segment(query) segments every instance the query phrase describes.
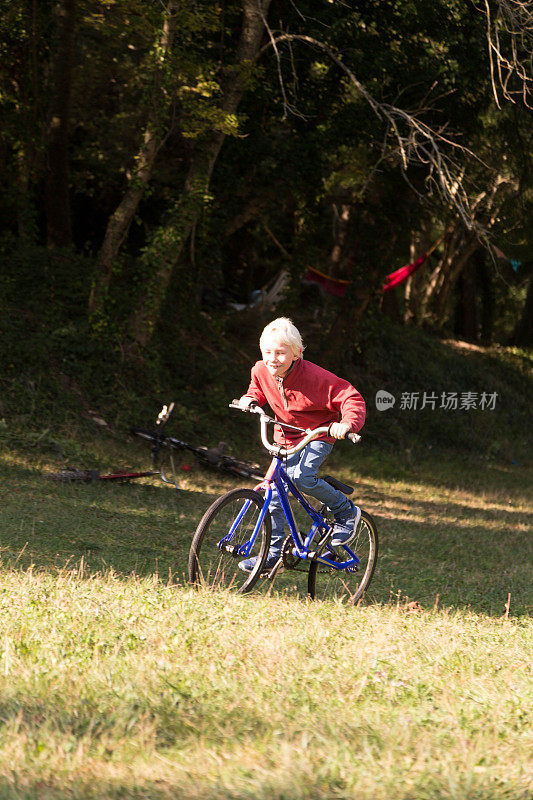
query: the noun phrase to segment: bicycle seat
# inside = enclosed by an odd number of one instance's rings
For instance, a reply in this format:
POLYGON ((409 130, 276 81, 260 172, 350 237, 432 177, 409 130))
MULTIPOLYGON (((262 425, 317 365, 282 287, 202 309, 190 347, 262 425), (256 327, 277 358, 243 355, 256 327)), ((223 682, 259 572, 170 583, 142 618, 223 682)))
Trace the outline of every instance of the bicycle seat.
POLYGON ((354 492, 354 488, 348 485, 343 483, 332 476, 328 475, 323 475, 321 478, 335 488, 343 492, 344 494, 349 495, 354 492))

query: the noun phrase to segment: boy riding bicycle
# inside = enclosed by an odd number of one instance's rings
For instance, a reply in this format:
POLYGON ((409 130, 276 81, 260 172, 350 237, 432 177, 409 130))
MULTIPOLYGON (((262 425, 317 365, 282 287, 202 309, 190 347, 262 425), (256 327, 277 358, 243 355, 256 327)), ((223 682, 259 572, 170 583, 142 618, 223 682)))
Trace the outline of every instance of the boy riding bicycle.
MULTIPOLYGON (((266 326, 260 338, 262 361, 256 362, 251 372, 251 381, 246 393, 238 401, 241 408, 246 409, 253 403, 263 406, 267 402, 279 421, 290 425, 311 429, 330 424, 329 434, 310 442, 303 450, 287 458, 286 471, 299 490, 326 504, 336 518, 331 542, 332 546, 347 545, 353 540, 361 511, 344 494, 317 476, 319 468, 331 451, 335 440, 344 438, 350 432, 356 433, 362 428, 365 418, 365 404, 361 395, 349 382, 302 358, 304 346, 299 332, 290 319, 280 317, 266 326)), ((272 532, 268 556, 264 569, 271 570, 279 560, 284 537, 285 518, 277 492, 274 492, 270 505, 272 532)), ((276 426, 274 438, 277 444, 291 446, 297 444, 306 434, 276 426)), ((252 572, 256 559, 251 558, 238 563, 242 571, 252 572)))

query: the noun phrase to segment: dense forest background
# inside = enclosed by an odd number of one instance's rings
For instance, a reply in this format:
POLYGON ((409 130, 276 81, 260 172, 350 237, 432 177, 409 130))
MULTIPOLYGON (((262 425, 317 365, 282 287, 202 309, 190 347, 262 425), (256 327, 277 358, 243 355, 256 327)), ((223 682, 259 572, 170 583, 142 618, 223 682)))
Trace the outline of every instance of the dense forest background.
MULTIPOLYGON (((1 371, 3 388, 0 415, 42 420, 64 402, 67 409, 151 408, 161 394, 178 398, 183 424, 191 429, 204 410, 220 409, 240 389, 257 354, 257 334, 272 315, 290 314, 302 329, 311 359, 358 379, 369 392, 386 387, 386 377, 394 372, 399 385, 413 389, 471 389, 458 374, 456 382, 436 355, 437 342, 451 339, 522 355, 533 343, 531 58, 533 35, 532 3, 515 0, 221 0, 2 0, 0 28, 0 147, 1 371), (420 268, 394 289, 382 291, 389 273, 421 260, 420 268)), ((479 374, 479 391, 491 389, 479 374)))

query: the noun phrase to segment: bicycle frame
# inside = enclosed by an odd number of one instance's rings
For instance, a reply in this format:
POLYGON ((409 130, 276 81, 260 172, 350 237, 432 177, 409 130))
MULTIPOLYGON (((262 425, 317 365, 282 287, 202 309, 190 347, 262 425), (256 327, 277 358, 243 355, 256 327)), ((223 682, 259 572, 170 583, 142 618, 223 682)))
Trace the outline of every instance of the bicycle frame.
POLYGON ((317 560, 337 570, 341 570, 359 565, 359 559, 347 545, 342 548, 351 556, 345 561, 333 561, 324 556, 317 554, 326 543, 330 535, 331 529, 323 515, 314 509, 302 494, 288 475, 282 465, 282 459, 278 456, 274 456, 271 466, 268 471, 263 484, 266 488, 265 501, 269 506, 273 491, 272 483, 275 486, 295 545, 294 550, 298 557, 307 560, 317 560), (289 500, 289 496, 285 485, 312 520, 312 524, 307 534, 303 540, 295 519, 289 500), (317 541, 315 550, 310 549, 316 533, 322 528, 325 534, 317 541))
POLYGON ((218 549, 223 549, 235 556, 247 558, 250 553, 268 511, 275 486, 294 544, 294 552, 300 558, 306 560, 317 560, 334 569, 341 570, 357 566, 361 561, 347 545, 342 548, 351 556, 345 561, 333 561, 325 556, 317 554, 327 542, 331 529, 323 515, 315 510, 301 493, 283 468, 281 458, 275 455, 262 483, 254 490, 259 493, 264 490, 264 502, 250 539, 237 549, 229 543, 251 504, 249 500, 244 502, 229 531, 218 544, 218 549), (312 520, 312 524, 304 540, 296 523, 285 485, 312 520), (311 551, 311 545, 315 535, 320 529, 324 529, 324 533, 317 543, 315 549, 311 551))
MULTIPOLYGON (((316 560, 336 570, 343 570, 359 566, 360 560, 347 545, 341 545, 350 557, 345 561, 332 560, 321 554, 322 550, 326 547, 331 534, 331 528, 324 517, 312 507, 287 474, 282 465, 282 458, 301 450, 320 433, 329 433, 329 426, 314 430, 301 428, 284 423, 269 417, 256 403, 243 410, 236 400, 229 405, 241 411, 246 410, 260 416, 262 442, 265 448, 273 457, 271 464, 262 481, 255 489, 258 493, 265 492, 263 505, 250 539, 238 548, 229 544, 252 501, 245 501, 227 534, 218 543, 218 549, 223 549, 235 557, 248 557, 262 525, 270 505, 274 489, 277 490, 280 501, 294 544, 294 554, 305 560, 316 560), (268 441, 267 430, 268 424, 276 424, 305 434, 303 439, 295 448, 287 449, 268 441), (287 489, 304 509, 313 522, 307 535, 303 538, 297 526, 290 504, 287 489), (318 541, 315 549, 311 551, 311 545, 315 535, 321 528, 325 531, 318 541)), ((361 439, 358 434, 350 433, 346 437, 355 443, 361 439)))

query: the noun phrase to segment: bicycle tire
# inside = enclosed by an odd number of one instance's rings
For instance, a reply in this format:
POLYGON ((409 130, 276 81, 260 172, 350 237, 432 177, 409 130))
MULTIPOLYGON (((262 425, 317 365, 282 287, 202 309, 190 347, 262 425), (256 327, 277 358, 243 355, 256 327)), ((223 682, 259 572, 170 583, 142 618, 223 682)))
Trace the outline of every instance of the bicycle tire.
MULTIPOLYGON (((353 605, 361 599, 368 588, 372 579, 377 560, 378 550, 378 537, 376 525, 368 512, 362 511, 355 538, 349 547, 360 559, 359 567, 337 570, 317 561, 311 561, 308 576, 308 593, 311 599, 330 600, 340 601, 349 605, 353 605)), ((340 558, 346 560, 346 551, 338 547, 335 551, 340 558)))
POLYGON ((245 593, 251 590, 261 573, 267 557, 271 534, 271 521, 269 511, 265 516, 252 548, 247 556, 222 550, 217 547, 220 541, 227 536, 236 518, 244 508, 245 503, 249 502, 243 517, 231 538, 227 542, 228 546, 238 548, 249 540, 256 524, 263 505, 263 499, 261 495, 247 488, 238 488, 224 494, 213 503, 204 514, 197 528, 192 541, 189 557, 189 582, 194 585, 219 589, 227 588, 239 593, 245 593), (256 566, 250 574, 239 569, 239 561, 253 556, 257 557, 256 566))

